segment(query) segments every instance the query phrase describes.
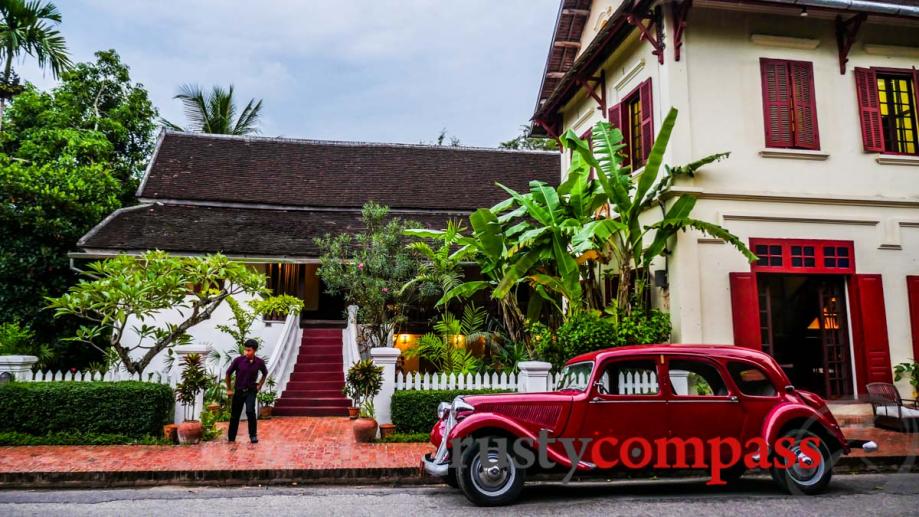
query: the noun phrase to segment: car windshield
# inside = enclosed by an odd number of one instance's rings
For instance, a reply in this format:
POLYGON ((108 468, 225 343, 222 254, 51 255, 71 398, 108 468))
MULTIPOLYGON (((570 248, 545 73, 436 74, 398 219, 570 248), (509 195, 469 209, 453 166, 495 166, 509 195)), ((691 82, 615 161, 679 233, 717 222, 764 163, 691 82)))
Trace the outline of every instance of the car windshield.
POLYGON ((594 365, 594 361, 586 361, 568 365, 563 368, 559 376, 556 388, 556 391, 571 390, 583 391, 587 388, 592 370, 594 365))

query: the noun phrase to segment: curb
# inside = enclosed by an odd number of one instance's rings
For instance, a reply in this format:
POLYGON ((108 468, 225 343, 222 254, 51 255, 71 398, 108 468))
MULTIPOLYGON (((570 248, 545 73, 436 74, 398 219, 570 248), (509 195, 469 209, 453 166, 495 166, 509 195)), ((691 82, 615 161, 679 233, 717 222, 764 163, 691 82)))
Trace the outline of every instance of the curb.
MULTIPOLYGON (((180 471, 174 470, 31 472, 10 472, 0 473, 0 489, 35 489, 144 487, 168 485, 191 486, 300 485, 408 485, 441 484, 440 480, 424 475, 418 467, 399 467, 395 468, 333 469, 264 469, 242 470, 208 470, 180 471)), ((882 456, 878 457, 842 457, 833 471, 840 474, 873 473, 919 472, 919 465, 915 457, 882 456)), ((598 476, 575 476, 578 480, 640 478, 653 476, 671 478, 700 476, 698 471, 678 471, 662 475, 637 472, 605 473, 598 476)), ((535 475, 533 481, 558 481, 554 475, 535 475)))

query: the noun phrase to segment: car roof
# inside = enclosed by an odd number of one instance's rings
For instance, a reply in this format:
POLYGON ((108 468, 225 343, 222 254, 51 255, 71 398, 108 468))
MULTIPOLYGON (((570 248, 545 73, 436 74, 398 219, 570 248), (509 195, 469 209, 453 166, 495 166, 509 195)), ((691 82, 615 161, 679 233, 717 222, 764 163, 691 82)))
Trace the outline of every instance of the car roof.
POLYGON ((604 360, 611 357, 627 357, 631 355, 639 355, 662 354, 669 355, 678 354, 701 355, 727 358, 751 360, 760 364, 773 362, 771 356, 759 351, 734 345, 696 344, 652 344, 648 345, 632 345, 602 349, 579 355, 569 360, 566 364, 587 361, 604 360))

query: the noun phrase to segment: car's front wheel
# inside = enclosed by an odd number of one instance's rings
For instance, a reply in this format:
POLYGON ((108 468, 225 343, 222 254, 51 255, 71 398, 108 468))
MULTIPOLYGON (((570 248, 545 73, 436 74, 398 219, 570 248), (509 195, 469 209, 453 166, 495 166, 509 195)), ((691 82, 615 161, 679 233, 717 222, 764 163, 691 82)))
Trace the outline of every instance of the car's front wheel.
POLYGON ((790 466, 785 467, 773 465, 771 473, 774 480, 784 489, 793 494, 813 495, 822 492, 830 482, 836 458, 826 441, 808 429, 794 429, 783 434, 783 438, 792 438, 787 448, 796 456, 796 461, 790 466), (802 442, 808 438, 815 439, 817 453, 820 457, 812 457, 802 446, 802 442))
POLYGON ((510 440, 492 437, 492 438, 474 440, 462 453, 462 466, 456 475, 459 487, 470 501, 479 506, 499 506, 509 504, 516 500, 522 490, 526 476, 526 469, 519 464, 511 450, 512 444, 510 440))

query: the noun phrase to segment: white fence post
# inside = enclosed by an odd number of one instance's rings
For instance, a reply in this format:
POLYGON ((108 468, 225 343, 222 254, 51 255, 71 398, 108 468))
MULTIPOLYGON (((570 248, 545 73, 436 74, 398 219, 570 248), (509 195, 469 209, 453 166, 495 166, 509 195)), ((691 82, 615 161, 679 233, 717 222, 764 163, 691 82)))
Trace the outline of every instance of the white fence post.
POLYGON ((383 367, 383 383, 380 392, 374 399, 375 418, 379 424, 388 424, 392 423, 391 416, 391 400, 395 390, 396 378, 395 365, 401 353, 400 349, 392 347, 379 347, 370 349, 371 359, 375 365, 383 367))
POLYGON ((31 371, 32 367, 38 360, 37 356, 25 355, 4 355, 0 357, 0 375, 8 373, 12 380, 32 380, 32 375, 31 371))
POLYGON ((520 372, 518 377, 517 390, 520 392, 544 392, 549 390, 549 371, 551 368, 551 364, 547 362, 537 361, 525 361, 518 363, 520 372))
MULTIPOLYGON (((190 345, 177 346, 173 349, 176 354, 176 362, 172 370, 175 374, 177 382, 181 382, 181 377, 183 366, 183 360, 184 356, 195 353, 201 354, 205 361, 212 348, 207 344, 194 344, 190 345)), ((199 392, 196 398, 191 416, 191 420, 195 420, 199 417, 200 413, 203 408, 204 398, 204 392, 199 392)), ((184 405, 176 402, 175 407, 175 423, 180 423, 185 421, 184 405)))

